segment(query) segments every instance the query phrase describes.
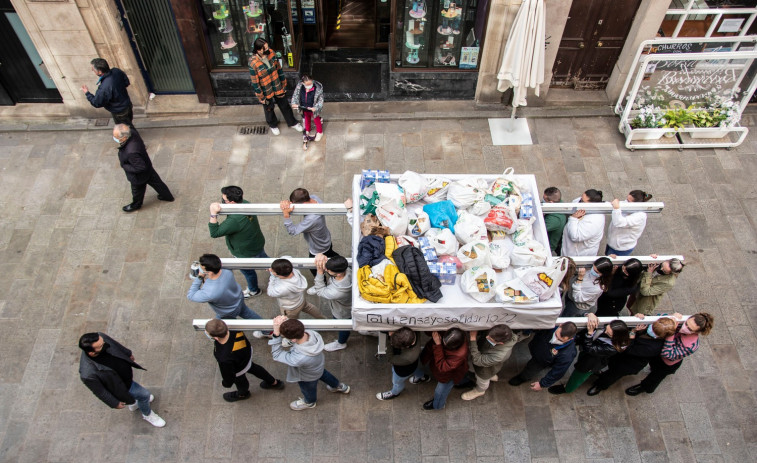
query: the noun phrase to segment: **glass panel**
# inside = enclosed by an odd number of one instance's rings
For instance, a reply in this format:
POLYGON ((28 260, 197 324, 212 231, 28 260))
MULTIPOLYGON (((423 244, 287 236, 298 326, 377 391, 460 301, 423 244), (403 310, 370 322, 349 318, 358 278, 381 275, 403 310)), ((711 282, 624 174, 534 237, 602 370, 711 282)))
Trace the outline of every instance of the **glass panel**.
POLYGON ((401 48, 401 54, 402 66, 411 67, 428 67, 428 57, 427 48, 430 32, 428 19, 429 15, 428 6, 426 0, 406 0, 405 5, 403 18, 404 18, 401 37, 403 41, 401 48))

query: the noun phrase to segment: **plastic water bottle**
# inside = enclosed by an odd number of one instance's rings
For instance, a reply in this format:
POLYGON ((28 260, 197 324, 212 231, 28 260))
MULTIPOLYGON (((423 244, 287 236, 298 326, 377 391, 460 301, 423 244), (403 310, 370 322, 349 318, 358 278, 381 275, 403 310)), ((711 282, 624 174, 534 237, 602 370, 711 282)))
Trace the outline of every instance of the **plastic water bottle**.
POLYGON ((189 276, 192 279, 197 279, 199 274, 201 270, 201 267, 199 261, 195 261, 191 264, 189 276))

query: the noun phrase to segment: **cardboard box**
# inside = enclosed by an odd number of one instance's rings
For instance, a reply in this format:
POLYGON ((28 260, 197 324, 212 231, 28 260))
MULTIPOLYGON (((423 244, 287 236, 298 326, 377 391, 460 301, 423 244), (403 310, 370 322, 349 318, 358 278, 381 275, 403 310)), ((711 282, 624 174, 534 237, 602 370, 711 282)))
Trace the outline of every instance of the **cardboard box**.
POLYGON ((390 174, 388 170, 362 170, 362 173, 360 181, 360 189, 362 190, 374 183, 390 183, 390 174))
POLYGON ((438 277, 440 281, 443 285, 454 285, 456 280, 457 271, 456 264, 452 263, 429 263, 429 268, 432 274, 438 277))

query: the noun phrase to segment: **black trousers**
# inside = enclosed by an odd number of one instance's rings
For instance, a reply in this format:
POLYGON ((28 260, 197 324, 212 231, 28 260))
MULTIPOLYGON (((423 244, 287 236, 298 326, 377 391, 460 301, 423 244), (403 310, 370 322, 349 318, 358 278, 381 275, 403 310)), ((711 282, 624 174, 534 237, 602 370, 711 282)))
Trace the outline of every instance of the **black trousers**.
POLYGON ((680 361, 672 365, 667 364, 659 357, 655 357, 651 359, 649 363, 651 371, 640 383, 644 391, 648 393, 653 393, 656 389, 667 376, 675 373, 680 367, 683 361, 680 361))
POLYGON ((160 199, 169 200, 174 199, 167 185, 162 180, 156 171, 152 168, 147 182, 140 184, 131 183, 132 195, 133 197, 132 206, 142 206, 145 194, 147 185, 151 186, 158 194, 160 199))
POLYGON ((246 376, 249 374, 253 375, 266 382, 267 384, 272 385, 276 380, 266 369, 261 366, 256 364, 253 361, 251 368, 247 372, 247 374, 241 375, 236 377, 234 382, 239 393, 245 393, 249 391, 249 382, 246 376))
POLYGON ((542 363, 531 358, 526 365, 523 371, 522 371, 517 375, 526 380, 530 380, 534 378, 543 370, 547 368, 551 367, 551 365, 542 363))
POLYGON ((131 104, 126 111, 118 113, 111 113, 115 124, 125 124, 133 128, 132 120, 133 122, 133 108, 131 104))
MULTIPOLYGON (((339 256, 339 254, 333 250, 333 245, 330 245, 329 249, 323 253, 321 253, 330 258, 332 257, 339 256)), ((311 272, 313 276, 317 276, 317 270, 315 269, 310 269, 311 272)), ((309 257, 313 257, 316 256, 309 252, 309 257)))
POLYGON ((605 390, 624 376, 638 374, 649 362, 651 358, 625 356, 621 354, 610 358, 608 363, 609 369, 601 374, 597 380, 593 385, 601 390, 605 390))
POLYGON ((288 126, 291 127, 297 124, 297 120, 295 118, 291 107, 285 96, 280 97, 275 97, 266 101, 264 105, 264 112, 266 121, 270 128, 276 127, 278 124, 278 120, 274 112, 275 105, 279 105, 278 106, 288 126))

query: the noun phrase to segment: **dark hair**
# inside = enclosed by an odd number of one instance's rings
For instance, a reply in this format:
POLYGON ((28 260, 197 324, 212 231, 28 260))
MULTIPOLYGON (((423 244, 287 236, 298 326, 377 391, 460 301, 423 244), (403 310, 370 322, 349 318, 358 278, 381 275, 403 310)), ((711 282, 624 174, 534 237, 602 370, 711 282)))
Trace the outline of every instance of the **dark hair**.
POLYGON ((407 327, 402 327, 393 333, 390 339, 391 346, 397 349, 409 348, 415 343, 417 338, 417 334, 407 327))
POLYGON ((213 273, 217 273, 221 271, 222 265, 220 258, 216 255, 212 254, 204 254, 200 257, 199 261, 202 267, 204 267, 206 271, 213 273))
POLYGON ((626 261, 622 265, 625 269, 628 274, 625 279, 627 287, 635 286, 637 284, 640 277, 645 268, 641 262, 641 261, 635 258, 631 258, 626 261))
POLYGON ((461 329, 457 328, 451 328, 443 333, 441 337, 444 349, 449 350, 455 350, 461 347, 465 342, 466 338, 465 334, 461 329))
POLYGON ((99 333, 95 332, 86 333, 81 336, 79 340, 79 346, 83 351, 88 353, 90 352, 94 352, 93 344, 99 341, 100 337, 99 333))
POLYGON ((707 336, 711 331, 713 327, 714 321, 714 317, 710 314, 706 312, 700 312, 695 314, 690 318, 693 318, 695 323, 700 329, 696 333, 707 336))
POLYGON ((500 342, 505 343, 511 340, 513 335, 512 331, 508 326, 504 324, 499 324, 501 325, 496 325, 489 330, 488 335, 493 340, 496 342, 500 342))
POLYGON ((560 325, 561 331, 561 336, 564 337, 572 338, 576 335, 577 329, 575 323, 571 322, 565 322, 560 325))
POLYGON ((293 267, 290 261, 286 259, 277 259, 272 262, 271 268, 276 275, 283 276, 287 276, 293 273, 293 267))
POLYGON ((224 337, 228 332, 228 327, 223 320, 214 318, 208 321, 205 326, 205 331, 212 337, 224 337))
POLYGON ((613 320, 609 325, 612 331, 612 344, 616 351, 620 352, 624 350, 629 346, 631 341, 629 329, 626 323, 621 320, 613 320))
POLYGON ((599 285, 605 293, 610 287, 612 281, 613 271, 613 265, 611 260, 607 257, 600 257, 594 261, 593 265, 596 269, 600 276, 594 280, 594 283, 599 285))
POLYGON ((341 256, 336 256, 331 258, 327 261, 325 265, 327 270, 340 274, 345 272, 348 267, 348 263, 345 257, 341 256))
POLYGON ((303 74, 300 78, 300 82, 311 81, 313 80, 309 75, 305 74, 303 74))
POLYGON ((241 203, 243 200, 243 190, 237 186, 232 185, 221 188, 222 194, 226 196, 228 201, 236 203, 241 203))
POLYGON ((108 63, 105 59, 101 58, 96 58, 91 60, 90 64, 92 65, 94 69, 103 73, 109 72, 110 68, 108 63))
POLYGON ((634 190, 629 193, 629 195, 633 198, 633 202, 646 202, 652 199, 653 196, 641 190, 634 190))
POLYGON ((302 188, 298 188, 293 190, 289 198, 290 202, 297 204, 307 202, 311 200, 308 190, 302 188))
POLYGON ((269 43, 264 39, 260 37, 253 42, 253 52, 256 53, 260 50, 264 49, 265 44, 269 43))
POLYGON ((296 340, 302 338, 305 333, 305 328, 303 324, 299 320, 295 319, 289 319, 280 324, 279 328, 281 335, 288 339, 292 340, 296 340))
POLYGON ((553 202, 559 202, 561 199, 561 191, 556 187, 549 187, 544 190, 544 197, 550 201, 553 202))
POLYGON ((594 189, 589 189, 584 192, 587 196, 589 198, 589 202, 602 202, 603 198, 603 194, 602 191, 594 189))
POLYGON ((675 320, 671 318, 667 317, 663 317, 652 323, 652 329, 655 334, 658 338, 665 338, 672 335, 676 333, 677 324, 675 320))
POLYGON ((576 265, 572 258, 568 257, 564 257, 568 260, 568 267, 566 272, 559 286, 564 294, 570 287, 570 283, 572 278, 576 272, 576 265))

